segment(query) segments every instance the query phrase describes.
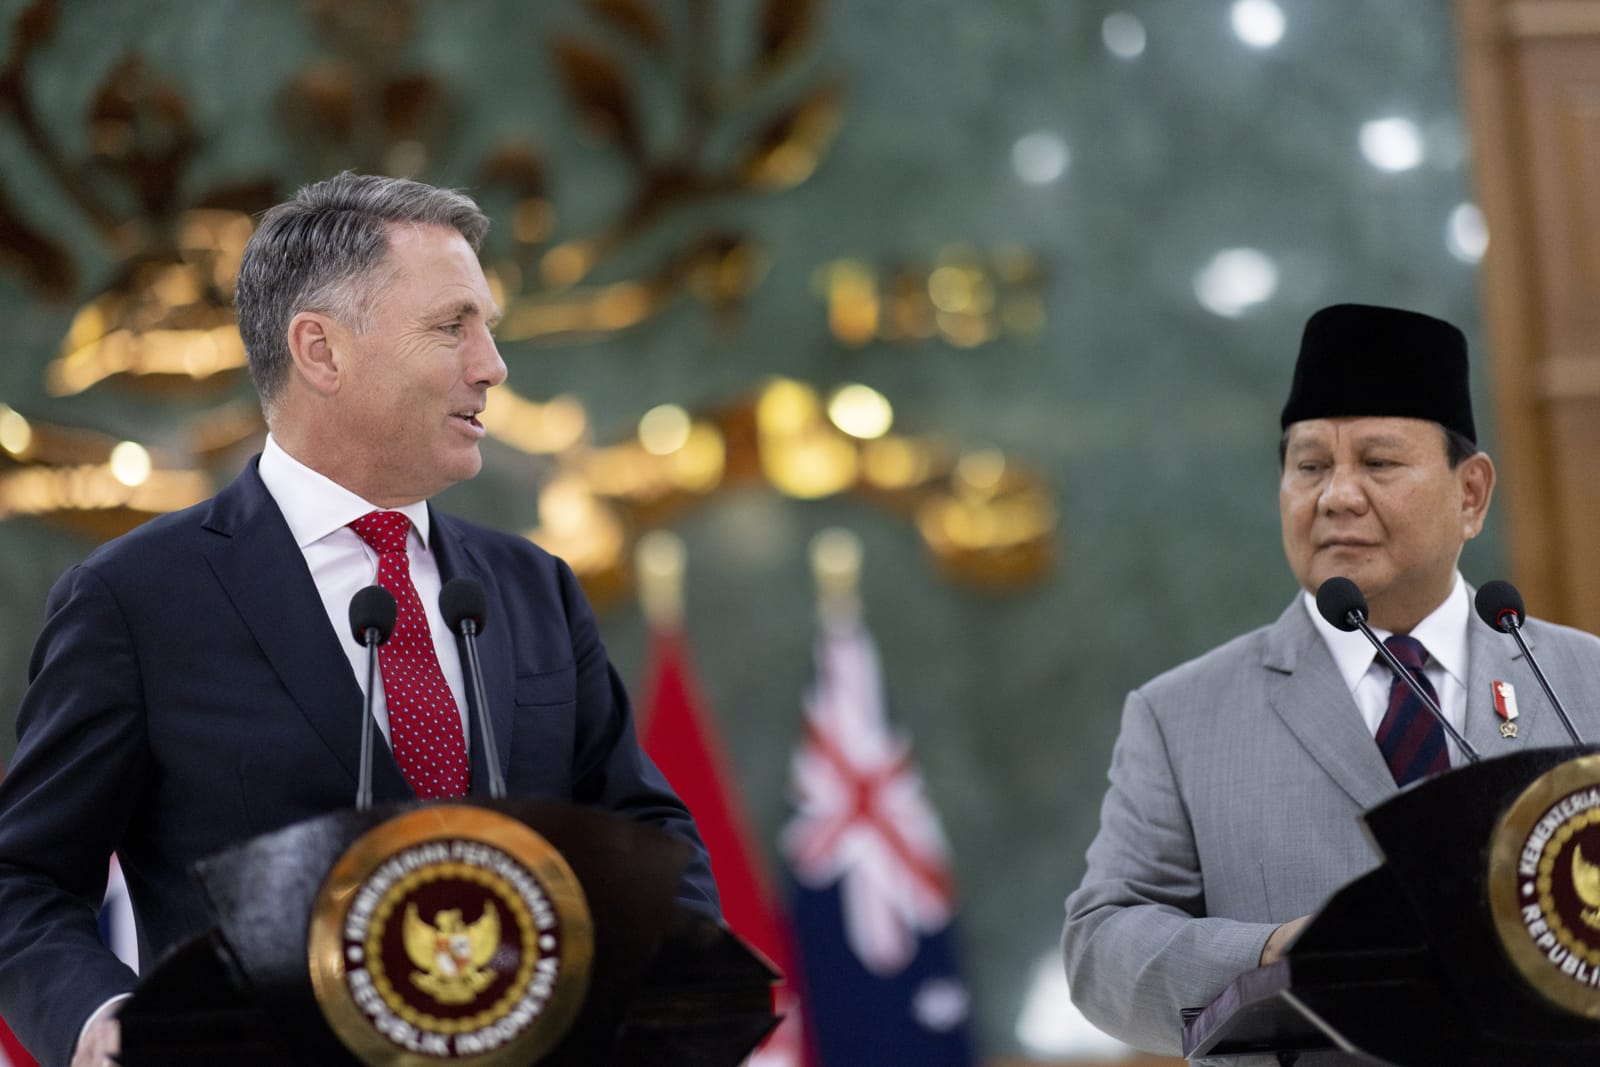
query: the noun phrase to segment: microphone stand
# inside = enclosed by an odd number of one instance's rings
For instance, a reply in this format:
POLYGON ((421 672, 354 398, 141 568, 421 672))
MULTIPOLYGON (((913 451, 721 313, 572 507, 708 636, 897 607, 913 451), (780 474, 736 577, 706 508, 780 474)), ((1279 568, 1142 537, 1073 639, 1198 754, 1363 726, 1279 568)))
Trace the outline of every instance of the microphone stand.
POLYGON ((485 760, 487 765, 490 796, 495 799, 505 798, 506 787, 499 760, 496 742, 488 714, 486 695, 476 642, 479 626, 478 619, 468 616, 461 619, 459 625, 468 664, 468 676, 477 710, 485 760))
POLYGON ((1521 633, 1521 626, 1515 611, 1506 611, 1501 613, 1497 619, 1500 629, 1512 636, 1532 670, 1547 697, 1550 701, 1574 745, 1584 744, 1564 707, 1548 682, 1521 633))
POLYGON ((381 632, 378 627, 368 627, 362 633, 362 643, 367 647, 367 681, 365 705, 361 737, 356 806, 358 811, 367 811, 373 806, 372 773, 375 696, 378 670, 378 646, 381 641, 381 632))

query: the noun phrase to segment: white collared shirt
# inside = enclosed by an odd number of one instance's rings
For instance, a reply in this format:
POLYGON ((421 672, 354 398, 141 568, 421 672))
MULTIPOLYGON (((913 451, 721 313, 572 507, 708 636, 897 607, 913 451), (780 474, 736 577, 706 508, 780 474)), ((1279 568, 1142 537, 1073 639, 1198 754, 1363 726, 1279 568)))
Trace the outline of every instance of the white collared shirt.
MULTIPOLYGON (((1469 660, 1468 641, 1471 605, 1465 582, 1458 572, 1451 592, 1438 607, 1409 632, 1430 654, 1424 672, 1435 689, 1444 717, 1459 731, 1465 734, 1465 722, 1469 660)), ((1368 728, 1374 738, 1386 712, 1394 674, 1359 631, 1338 631, 1319 614, 1314 597, 1307 591, 1301 595, 1306 610, 1323 639, 1368 728)), ((1380 641, 1392 636, 1391 632, 1373 626, 1380 641)), ((1454 742, 1449 742, 1452 765, 1459 761, 1454 742)))
MULTIPOLYGON (((354 493, 294 459, 269 434, 259 462, 259 474, 280 509, 302 554, 360 689, 365 696, 367 677, 367 651, 354 640, 349 623, 349 603, 357 591, 376 582, 378 556, 347 524, 378 508, 354 493)), ((413 529, 407 540, 411 578, 424 607, 440 666, 461 714, 463 737, 470 737, 466 714, 464 674, 456 639, 444 622, 438 603, 442 582, 436 557, 429 548, 430 515, 425 501, 394 509, 410 518, 413 529)), ((374 702, 374 719, 387 742, 389 726, 380 676, 374 702)))

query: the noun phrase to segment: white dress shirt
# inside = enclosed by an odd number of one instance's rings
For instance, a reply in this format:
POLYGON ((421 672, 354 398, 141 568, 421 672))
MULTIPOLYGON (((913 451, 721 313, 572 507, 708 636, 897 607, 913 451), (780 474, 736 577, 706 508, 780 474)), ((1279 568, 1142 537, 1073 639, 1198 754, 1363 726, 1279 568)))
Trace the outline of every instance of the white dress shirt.
MULTIPOLYGON (((349 603, 357 591, 376 582, 378 555, 347 524, 379 508, 291 457, 269 434, 259 462, 259 474, 280 509, 301 552, 360 689, 365 696, 367 677, 367 651, 353 639, 349 622, 349 603)), ((394 509, 408 516, 413 528, 407 542, 411 578, 421 600, 440 665, 461 716, 463 738, 471 738, 467 722, 463 665, 454 635, 446 625, 437 603, 442 584, 437 560, 428 545, 430 515, 425 501, 394 509)), ((374 702, 374 720, 387 742, 390 733, 380 676, 374 702)))
MULTIPOLYGON (((1421 643, 1430 655, 1424 672, 1438 694, 1438 703, 1451 725, 1464 734, 1467 698, 1466 681, 1468 674, 1468 629, 1472 608, 1465 583, 1458 572, 1451 592, 1441 604, 1410 631, 1410 636, 1421 643)), ((1308 592, 1301 595, 1307 611, 1323 639, 1373 738, 1387 711, 1394 674, 1359 631, 1341 631, 1332 626, 1318 611, 1314 597, 1308 592)), ((1447 738, 1452 766, 1460 759, 1454 743, 1447 738)), ((1380 641, 1392 636, 1391 632, 1373 626, 1380 641)))

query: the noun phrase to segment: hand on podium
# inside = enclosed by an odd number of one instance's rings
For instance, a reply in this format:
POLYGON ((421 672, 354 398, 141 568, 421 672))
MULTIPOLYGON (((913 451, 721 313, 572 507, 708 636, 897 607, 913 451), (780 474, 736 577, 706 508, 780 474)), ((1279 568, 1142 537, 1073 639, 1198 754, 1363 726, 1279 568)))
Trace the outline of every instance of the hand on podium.
POLYGON ((1278 961, 1312 916, 1307 915, 1278 926, 1269 937, 1262 950, 1260 958, 1260 965, 1264 966, 1278 961))

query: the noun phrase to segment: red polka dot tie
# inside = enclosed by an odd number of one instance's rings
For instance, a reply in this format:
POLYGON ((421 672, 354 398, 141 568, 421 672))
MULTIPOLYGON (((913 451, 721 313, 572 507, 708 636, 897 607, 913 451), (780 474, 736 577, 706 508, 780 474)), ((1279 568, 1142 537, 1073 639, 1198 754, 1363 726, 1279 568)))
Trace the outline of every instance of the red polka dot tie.
POLYGON ((374 511, 348 524, 379 556, 377 583, 393 595, 397 605, 397 620, 389 640, 379 647, 379 664, 390 728, 391 747, 400 769, 420 799, 466 796, 470 773, 459 710, 441 669, 422 604, 410 576, 407 542, 412 523, 402 512, 374 511))

